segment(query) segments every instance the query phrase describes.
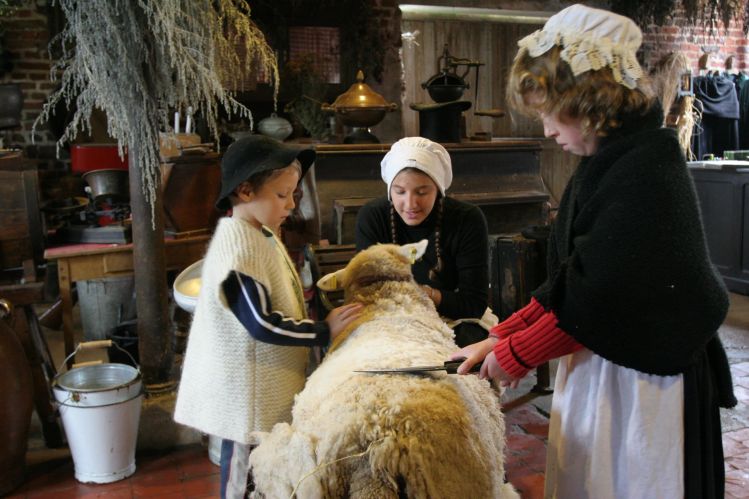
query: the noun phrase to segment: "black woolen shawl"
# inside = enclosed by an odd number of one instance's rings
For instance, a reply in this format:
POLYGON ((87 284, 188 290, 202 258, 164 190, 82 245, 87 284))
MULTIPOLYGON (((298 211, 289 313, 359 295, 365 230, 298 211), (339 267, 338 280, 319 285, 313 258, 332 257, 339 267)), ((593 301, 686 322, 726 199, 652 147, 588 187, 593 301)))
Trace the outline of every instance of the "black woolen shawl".
POLYGON ((567 186, 550 236, 548 258, 549 279, 533 294, 542 305, 556 314, 560 327, 588 349, 616 364, 650 374, 671 375, 681 373, 696 362, 724 319, 728 308, 728 296, 722 281, 710 263, 695 191, 674 131, 661 128, 662 112, 657 105, 647 115, 628 119, 617 133, 603 139, 595 155, 584 158, 567 186))

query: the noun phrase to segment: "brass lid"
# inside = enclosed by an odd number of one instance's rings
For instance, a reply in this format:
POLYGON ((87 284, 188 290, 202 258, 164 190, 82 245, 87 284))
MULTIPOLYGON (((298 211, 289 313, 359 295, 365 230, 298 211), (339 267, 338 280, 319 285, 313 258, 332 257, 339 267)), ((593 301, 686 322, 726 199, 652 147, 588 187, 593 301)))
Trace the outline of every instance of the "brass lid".
POLYGON ((364 73, 359 69, 356 77, 357 81, 347 91, 337 97, 333 104, 329 106, 323 106, 332 110, 360 108, 394 109, 397 105, 393 103, 387 103, 385 99, 379 94, 373 91, 368 85, 364 83, 364 73))

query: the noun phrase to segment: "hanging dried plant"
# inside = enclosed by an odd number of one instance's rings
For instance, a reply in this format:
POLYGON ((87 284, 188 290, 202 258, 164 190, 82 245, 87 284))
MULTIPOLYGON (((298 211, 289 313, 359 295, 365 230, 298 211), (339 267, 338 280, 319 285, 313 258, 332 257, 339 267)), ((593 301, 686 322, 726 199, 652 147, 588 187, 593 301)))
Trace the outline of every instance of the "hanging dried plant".
POLYGON ((693 25, 701 27, 710 32, 715 31, 718 20, 722 21, 725 30, 727 30, 731 20, 736 20, 742 24, 745 34, 749 25, 748 4, 747 0, 649 0, 645 2, 641 0, 611 0, 611 10, 632 18, 640 27, 645 28, 651 23, 660 26, 680 7, 683 11, 688 22, 693 25))
POLYGON ((66 28, 50 43, 50 52, 62 54, 50 70, 53 81, 61 74, 61 88, 50 96, 34 126, 48 119, 59 101, 75 102, 76 111, 58 143, 58 152, 64 143, 73 139, 79 131, 91 131, 90 116, 96 107, 107 114, 109 134, 118 141, 120 152, 129 145, 136 154, 134 163, 143 179, 144 193, 154 215, 154 201, 160 177, 159 160, 159 131, 169 130, 169 111, 191 106, 204 120, 218 142, 218 106, 252 120, 250 110, 233 99, 233 91, 247 78, 256 78, 260 72, 269 77, 277 94, 279 76, 276 59, 263 34, 249 18, 250 8, 245 0, 58 0, 67 20, 66 28))
MULTIPOLYGON (((661 26, 669 16, 673 14, 678 0, 653 0, 644 2, 639 0, 611 0, 611 10, 615 12, 631 18, 641 27, 646 27, 651 22, 661 26)), ((682 0, 682 4, 686 5, 689 2, 694 2, 700 0, 682 0)))

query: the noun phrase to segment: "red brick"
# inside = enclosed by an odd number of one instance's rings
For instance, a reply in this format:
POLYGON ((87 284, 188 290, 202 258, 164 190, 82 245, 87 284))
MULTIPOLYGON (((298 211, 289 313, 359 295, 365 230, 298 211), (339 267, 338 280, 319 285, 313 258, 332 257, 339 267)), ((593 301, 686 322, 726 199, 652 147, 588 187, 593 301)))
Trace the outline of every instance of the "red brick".
POLYGON ((43 104, 43 102, 42 101, 38 101, 24 100, 23 109, 41 109, 43 104))
POLYGON ((44 70, 48 71, 50 67, 49 63, 22 61, 17 62, 17 68, 21 70, 44 70))
POLYGON ((726 472, 726 477, 725 481, 726 487, 726 495, 732 494, 736 497, 741 497, 746 498, 746 492, 749 488, 749 473, 743 470, 732 470, 726 472))
POLYGON ((42 19, 34 19, 12 20, 9 26, 8 32, 16 31, 33 30, 44 32, 48 31, 46 22, 42 19))
POLYGON ((536 474, 534 475, 527 475, 518 477, 511 482, 524 499, 540 499, 543 497, 544 485, 544 474, 536 474))
POLYGON ((749 375, 749 362, 743 362, 741 363, 731 365, 731 370, 735 377, 737 372, 744 375, 749 375))
POLYGON ((724 433, 723 437, 724 443, 727 438, 746 446, 749 447, 749 428, 744 428, 739 430, 724 433))
POLYGON ((542 438, 548 438, 549 425, 547 421, 546 423, 533 423, 525 424, 521 425, 524 430, 528 433, 542 438))

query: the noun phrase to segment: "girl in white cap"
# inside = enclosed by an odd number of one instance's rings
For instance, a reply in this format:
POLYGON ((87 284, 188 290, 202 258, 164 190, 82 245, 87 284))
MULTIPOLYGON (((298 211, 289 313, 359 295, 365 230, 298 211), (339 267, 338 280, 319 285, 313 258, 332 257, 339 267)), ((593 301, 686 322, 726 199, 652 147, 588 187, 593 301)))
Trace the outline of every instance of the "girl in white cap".
POLYGON ((498 321, 488 308, 488 232, 485 217, 479 208, 446 196, 445 192, 452 183, 452 169, 450 156, 443 146, 426 138, 409 136, 394 143, 381 162, 381 176, 387 187, 387 196, 372 201, 359 210, 356 226, 356 244, 358 251, 377 243, 391 243, 404 244, 429 239, 429 245, 425 254, 413 267, 414 277, 434 303, 438 311, 456 331, 456 344, 464 346, 486 338, 488 329, 498 321))
POLYGON ((481 376, 512 383, 543 362, 560 356, 551 411, 546 477, 546 498, 723 498, 724 476, 719 407, 736 405, 726 356, 716 332, 726 315, 729 301, 723 283, 709 261, 696 195, 674 130, 662 128, 663 113, 635 56, 642 40, 639 28, 628 18, 576 4, 551 17, 544 28, 522 39, 510 75, 506 98, 515 109, 541 119, 545 133, 565 150, 583 157, 565 190, 549 241, 548 281, 535 291, 532 303, 494 328, 489 339, 458 351, 452 358, 467 357, 459 372, 482 360, 481 376))

